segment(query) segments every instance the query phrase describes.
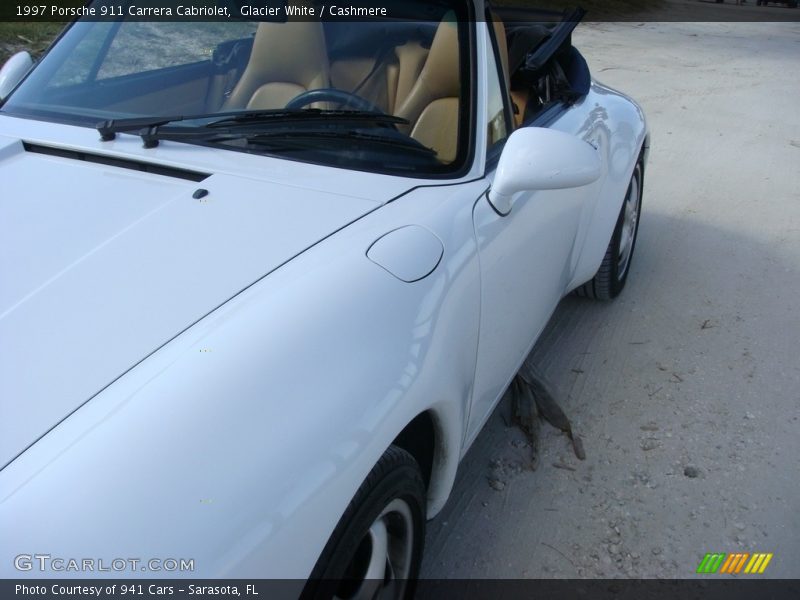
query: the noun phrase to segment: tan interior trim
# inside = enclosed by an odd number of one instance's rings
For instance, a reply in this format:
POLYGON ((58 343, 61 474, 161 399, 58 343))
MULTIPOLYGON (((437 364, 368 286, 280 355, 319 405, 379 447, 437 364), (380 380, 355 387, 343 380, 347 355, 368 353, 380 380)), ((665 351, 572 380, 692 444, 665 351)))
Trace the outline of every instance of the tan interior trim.
POLYGON ((425 108, 417 121, 411 135, 415 139, 427 147, 432 148, 437 151, 437 157, 441 162, 449 163, 455 160, 458 148, 459 98, 448 97, 433 101, 425 108))
POLYGON ((285 97, 290 85, 301 91, 330 87, 329 64, 323 27, 319 21, 293 21, 285 23, 261 22, 257 29, 250 58, 242 76, 225 105, 225 109, 246 108, 281 108, 286 104, 285 97))
POLYGON ((419 77, 429 53, 428 49, 424 48, 419 42, 413 41, 395 48, 395 53, 398 59, 398 74, 397 78, 395 99, 393 108, 401 106, 408 96, 419 77))
POLYGON ((518 111, 514 116, 515 127, 520 127, 524 120, 525 109, 529 100, 530 92, 524 89, 522 90, 512 90, 510 92, 513 105, 517 107, 518 111))

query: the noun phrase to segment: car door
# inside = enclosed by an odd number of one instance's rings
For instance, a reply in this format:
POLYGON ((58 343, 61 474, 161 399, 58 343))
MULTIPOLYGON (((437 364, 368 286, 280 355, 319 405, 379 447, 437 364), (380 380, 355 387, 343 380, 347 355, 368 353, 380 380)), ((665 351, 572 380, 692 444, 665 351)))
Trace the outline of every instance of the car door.
MULTIPOLYGON (((479 343, 473 394, 464 447, 471 443, 531 348, 564 293, 571 276, 572 256, 584 206, 596 188, 592 185, 574 189, 521 192, 513 198, 510 212, 504 216, 497 213, 484 195, 475 202, 473 217, 480 260, 481 282, 481 309, 479 343)), ((503 86, 496 43, 490 26, 484 32, 487 40, 485 58, 487 62, 486 95, 487 164, 485 173, 486 187, 490 187, 495 175, 500 151, 513 123, 503 86)))

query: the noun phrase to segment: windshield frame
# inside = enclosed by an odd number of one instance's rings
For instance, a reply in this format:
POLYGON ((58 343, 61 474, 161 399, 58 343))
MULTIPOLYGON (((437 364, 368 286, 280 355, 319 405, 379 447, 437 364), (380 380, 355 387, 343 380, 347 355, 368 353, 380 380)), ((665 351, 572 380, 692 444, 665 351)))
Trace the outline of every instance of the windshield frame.
MULTIPOLYGON (((476 137, 478 93, 477 26, 474 2, 467 0, 461 0, 458 10, 459 40, 461 65, 460 90, 461 107, 458 128, 458 148, 456 157, 452 162, 429 167, 404 169, 382 166, 378 163, 361 164, 357 161, 338 161, 312 156, 304 157, 287 154, 256 145, 248 147, 198 139, 170 140, 170 143, 184 143, 216 150, 238 152, 309 164, 409 178, 432 180, 459 180, 472 171, 476 153, 476 137)), ((0 105, 0 116, 5 116, 94 129, 103 117, 96 118, 67 112, 56 112, 13 104, 14 96, 37 71, 43 69, 55 72, 64 62, 65 58, 48 65, 48 58, 60 44, 69 43, 67 39, 73 28, 82 24, 83 20, 79 18, 68 24, 34 66, 0 105)), ((74 42, 66 49, 65 56, 69 55, 86 36, 75 36, 74 42)), ((109 33, 109 39, 113 41, 115 34, 109 33)), ((121 25, 125 20, 113 22, 121 25)), ((125 113, 118 118, 125 118, 125 113)))

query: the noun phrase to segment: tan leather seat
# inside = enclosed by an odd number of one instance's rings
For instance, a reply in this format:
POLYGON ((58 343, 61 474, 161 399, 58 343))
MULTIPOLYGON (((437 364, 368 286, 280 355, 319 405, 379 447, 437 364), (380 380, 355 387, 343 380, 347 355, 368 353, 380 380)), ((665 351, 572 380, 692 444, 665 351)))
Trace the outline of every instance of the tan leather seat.
POLYGON ((416 40, 410 40, 405 43, 394 47, 391 51, 376 56, 360 57, 345 57, 331 62, 330 76, 332 87, 354 93, 372 103, 385 113, 392 114, 408 95, 419 76, 428 54, 428 49, 416 40))
POLYGON ((424 145, 437 151, 439 159, 444 162, 452 162, 457 155, 460 103, 459 98, 461 89, 458 32, 458 26, 452 15, 447 15, 439 25, 426 60, 417 80, 406 97, 398 105, 395 114, 411 122, 411 136, 424 145))
POLYGON ((429 50, 421 45, 418 41, 407 41, 409 42, 395 48, 395 53, 398 62, 395 75, 394 107, 399 107, 408 96, 419 77, 428 55, 429 50))
POLYGON ((262 22, 256 32, 250 59, 241 77, 224 106, 227 109, 267 109, 282 108, 293 98, 307 90, 330 87, 329 64, 323 27, 319 21, 292 21, 284 23, 262 22))

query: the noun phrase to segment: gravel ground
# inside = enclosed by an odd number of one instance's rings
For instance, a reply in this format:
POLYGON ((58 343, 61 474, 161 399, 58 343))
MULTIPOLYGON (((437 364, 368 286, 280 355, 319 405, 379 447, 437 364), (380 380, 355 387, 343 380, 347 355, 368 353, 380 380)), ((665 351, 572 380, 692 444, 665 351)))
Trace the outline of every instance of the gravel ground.
POLYGON ((800 23, 605 23, 580 26, 574 37, 598 79, 631 94, 643 104, 652 126, 653 147, 645 184, 644 213, 628 286, 618 301, 602 304, 572 297, 563 300, 532 356, 561 391, 563 406, 583 439, 588 460, 576 461, 566 437, 544 424, 540 466, 529 471, 530 450, 522 433, 508 425, 508 408, 502 403, 464 460, 450 503, 429 526, 423 576, 432 578, 691 577, 705 552, 774 552, 766 577, 800 578, 800 363, 798 359, 800 266, 800 23))

